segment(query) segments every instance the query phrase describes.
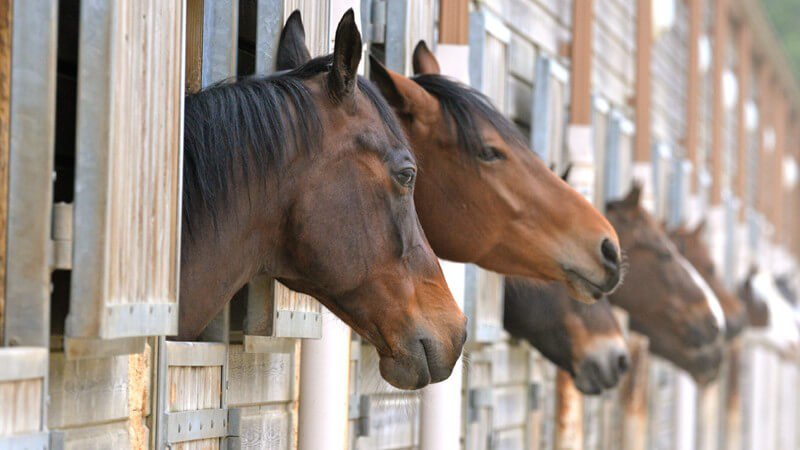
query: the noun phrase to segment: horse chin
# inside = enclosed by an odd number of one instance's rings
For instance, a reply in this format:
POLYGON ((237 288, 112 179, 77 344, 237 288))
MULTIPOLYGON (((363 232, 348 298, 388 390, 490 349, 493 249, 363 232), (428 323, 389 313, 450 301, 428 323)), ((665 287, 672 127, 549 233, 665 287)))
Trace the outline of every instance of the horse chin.
POLYGON ((593 304, 603 296, 604 292, 597 286, 573 270, 565 270, 566 279, 565 282, 569 295, 573 298, 585 304, 593 304))

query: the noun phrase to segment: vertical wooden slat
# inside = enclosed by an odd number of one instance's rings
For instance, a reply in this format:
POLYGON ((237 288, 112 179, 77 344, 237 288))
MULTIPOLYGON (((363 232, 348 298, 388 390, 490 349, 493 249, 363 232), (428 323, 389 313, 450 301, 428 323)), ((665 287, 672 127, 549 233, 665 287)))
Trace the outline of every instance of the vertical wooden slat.
POLYGON ((573 6, 572 51, 571 92, 571 110, 570 123, 580 125, 591 125, 591 86, 593 35, 593 0, 574 1, 573 6))
POLYGON ((10 110, 11 49, 12 17, 13 0, 1 0, 0 5, 0 345, 3 345, 4 333, 5 281, 6 253, 6 233, 8 186, 8 173, 10 110))
POLYGON ((558 370, 556 378, 556 390, 557 396, 556 407, 555 448, 561 450, 576 450, 583 448, 583 398, 580 392, 576 388, 569 373, 562 370, 558 370))
POLYGON ((713 35, 712 46, 712 118, 711 141, 711 170, 712 180, 710 200, 712 205, 717 205, 721 202, 722 182, 722 165, 724 146, 723 134, 725 115, 723 85, 723 73, 725 62, 725 52, 728 34, 728 0, 716 0, 714 7, 713 35))
POLYGON ((767 193, 767 188, 769 185, 769 178, 765 171, 768 159, 765 142, 765 133, 771 124, 770 113, 772 106, 770 102, 770 92, 769 88, 770 78, 770 71, 765 61, 762 61, 757 72, 758 82, 758 99, 759 121, 757 129, 757 150, 756 165, 757 169, 754 174, 757 178, 755 185, 756 189, 755 200, 756 198, 756 208, 761 214, 765 215, 767 211, 769 203, 769 199, 767 193))
POLYGON ((686 138, 685 143, 688 159, 693 166, 695 175, 691 177, 689 188, 691 194, 697 189, 697 173, 700 166, 698 159, 698 150, 700 130, 700 87, 701 83, 699 45, 702 23, 702 0, 688 0, 689 12, 688 64, 687 74, 688 78, 687 83, 686 138))
POLYGON ((783 192, 784 192, 783 179, 783 161, 785 141, 785 132, 787 121, 787 116, 786 93, 780 84, 773 84, 773 106, 775 138, 775 147, 772 152, 771 158, 771 162, 768 169, 770 188, 770 211, 769 218, 774 228, 773 243, 779 244, 782 236, 783 192))
POLYGON ((468 0, 440 0, 439 31, 439 42, 445 44, 468 45, 468 21, 469 9, 468 0))
MULTIPOLYGON (((751 65, 752 61, 751 54, 751 29, 744 23, 740 28, 737 41, 739 92, 737 108, 737 116, 738 128, 737 139, 738 143, 737 150, 738 154, 737 161, 737 174, 731 179, 736 181, 735 194, 744 202, 747 190, 747 156, 750 143, 748 127, 745 114, 746 106, 751 96, 751 65)), ((740 220, 745 218, 746 207, 740 207, 740 220)))
POLYGON ((635 161, 640 162, 649 162, 651 155, 651 125, 650 121, 651 105, 651 74, 652 36, 652 0, 637 0, 636 65, 635 110, 636 108, 635 161))

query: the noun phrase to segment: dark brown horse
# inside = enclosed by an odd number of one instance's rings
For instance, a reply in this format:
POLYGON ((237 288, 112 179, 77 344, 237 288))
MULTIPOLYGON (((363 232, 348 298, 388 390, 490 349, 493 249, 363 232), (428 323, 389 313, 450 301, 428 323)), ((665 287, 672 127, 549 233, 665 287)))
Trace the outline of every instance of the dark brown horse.
POLYGON ((562 283, 543 283, 523 279, 507 278, 505 282, 504 313, 504 327, 513 336, 528 341, 547 358, 572 376, 576 387, 584 394, 594 395, 615 386, 630 364, 630 359, 624 337, 608 302, 605 298, 591 305, 582 304, 570 298, 562 283))
MULTIPOLYGON (((438 74, 438 63, 422 41, 414 51, 413 64, 418 74, 413 80, 390 71, 373 59, 370 73, 386 99, 393 106, 405 129, 418 162, 420 175, 414 193, 418 216, 432 247, 438 256, 454 261, 475 263, 487 269, 509 275, 567 282, 571 295, 588 302, 613 289, 620 279, 620 254, 616 233, 603 216, 578 193, 552 173, 529 148, 514 124, 502 115, 483 94, 474 89, 438 74)), ((285 69, 292 68, 310 58, 298 14, 287 21, 279 46, 278 67, 285 69)))
POLYGON ((729 340, 739 335, 747 324, 747 313, 744 303, 737 296, 726 289, 715 273, 715 267, 708 248, 702 238, 702 234, 705 222, 701 222, 694 230, 680 228, 669 233, 671 239, 681 254, 695 267, 717 296, 725 316, 725 337, 729 340))
POLYGON ((637 184, 624 199, 607 203, 607 217, 619 234, 621 243, 628 260, 628 280, 609 296, 610 301, 628 311, 631 329, 649 337, 651 352, 667 359, 688 372, 700 383, 705 383, 715 378, 719 370, 722 354, 720 334, 724 319, 713 293, 704 283, 701 277, 679 253, 659 224, 639 203, 641 189, 637 184))
POLYGON ((382 377, 399 388, 416 388, 447 378, 459 356, 465 337, 465 320, 447 287, 436 258, 419 225, 413 197, 418 166, 393 112, 368 81, 356 76, 363 45, 351 11, 346 12, 337 29, 334 54, 309 61, 291 71, 215 86, 185 98, 184 216, 181 275, 180 338, 195 338, 235 293, 256 274, 269 274, 292 289, 314 296, 378 349, 382 377))

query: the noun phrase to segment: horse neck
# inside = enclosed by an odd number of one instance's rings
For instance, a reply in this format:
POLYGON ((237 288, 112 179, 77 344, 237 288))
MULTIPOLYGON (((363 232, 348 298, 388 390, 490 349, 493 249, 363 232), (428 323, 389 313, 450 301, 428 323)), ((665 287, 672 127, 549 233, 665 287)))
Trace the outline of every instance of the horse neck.
POLYGON ((230 202, 229 210, 219 216, 216 226, 208 222, 193 231, 193 235, 182 238, 181 260, 179 336, 183 339, 194 339, 224 307, 237 291, 256 275, 275 267, 277 250, 273 244, 279 241, 279 221, 282 216, 279 203, 273 199, 280 197, 276 195, 266 195, 244 186, 232 189, 234 200, 230 202), (250 201, 258 201, 258 207, 250 206, 250 201))

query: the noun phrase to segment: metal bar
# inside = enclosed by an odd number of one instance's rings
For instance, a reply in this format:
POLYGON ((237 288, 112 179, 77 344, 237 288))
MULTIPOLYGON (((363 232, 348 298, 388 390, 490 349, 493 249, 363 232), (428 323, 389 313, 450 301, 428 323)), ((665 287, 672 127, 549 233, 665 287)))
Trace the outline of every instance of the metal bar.
POLYGON ((0 349, 0 382, 40 378, 45 378, 48 373, 49 352, 47 348, 37 347, 4 347, 0 349))
POLYGON ((230 78, 236 74, 239 4, 239 0, 204 0, 203 35, 203 46, 202 85, 205 87, 216 82, 230 78))
POLYGON ((407 0, 388 0, 386 6, 386 12, 385 37, 384 41, 385 49, 385 55, 384 60, 386 67, 394 71, 402 74, 406 73, 406 29, 408 6, 407 0))
POLYGON ((73 219, 73 211, 72 204, 64 203, 58 203, 53 206, 52 224, 53 254, 53 268, 68 270, 72 268, 73 219))
POLYGON ((483 90, 483 74, 485 53, 486 39, 485 18, 483 14, 478 11, 474 11, 469 14, 469 75, 471 86, 479 90, 483 90))
POLYGON ((228 420, 228 409, 202 409, 192 411, 172 412, 166 413, 167 431, 168 444, 202 439, 219 438, 227 436, 228 420))
POLYGON ((552 61, 548 56, 540 55, 537 59, 535 64, 534 85, 531 110, 531 125, 530 137, 531 147, 536 154, 545 162, 550 162, 551 158, 549 146, 550 136, 549 137, 551 116, 549 110, 550 98, 550 84, 552 81, 550 76, 552 61))
POLYGON ((165 341, 166 362, 166 366, 221 366, 225 364, 227 350, 226 345, 222 343, 165 341))
POLYGON ((283 0, 257 0, 257 21, 255 66, 256 64, 256 74, 266 75, 274 71, 276 63, 277 47, 283 24, 283 0))
POLYGON ((9 182, 6 275, 5 344, 11 345, 48 347, 50 326, 50 251, 52 196, 56 72, 57 4, 56 0, 15 1, 13 12, 10 125, 9 182))

